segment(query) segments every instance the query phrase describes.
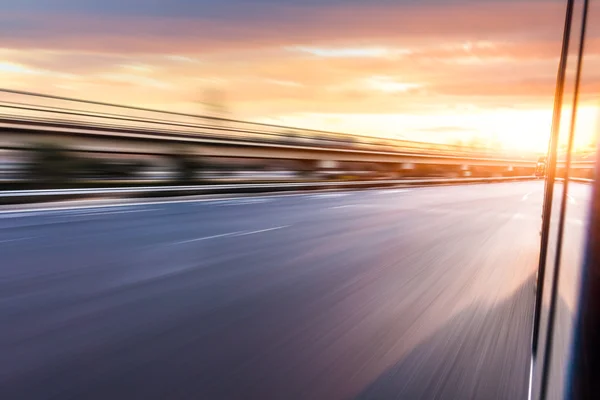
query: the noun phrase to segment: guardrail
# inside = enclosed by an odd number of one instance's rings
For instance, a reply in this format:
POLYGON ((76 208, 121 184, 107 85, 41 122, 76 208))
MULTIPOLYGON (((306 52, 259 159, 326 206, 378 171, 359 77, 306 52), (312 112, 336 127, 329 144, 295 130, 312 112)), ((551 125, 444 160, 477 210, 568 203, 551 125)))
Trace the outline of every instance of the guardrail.
POLYGON ((521 177, 468 178, 421 179, 403 180, 358 181, 336 182, 295 182, 274 184, 270 183, 254 184, 230 184, 208 185, 127 187, 123 188, 97 188, 63 189, 24 190, 0 191, 0 200, 6 202, 23 200, 38 201, 49 200, 55 198, 80 198, 104 196, 115 197, 138 195, 183 195, 206 194, 239 193, 271 192, 303 190, 341 189, 398 186, 410 186, 437 185, 467 183, 478 183, 533 180, 537 178, 530 176, 521 177))

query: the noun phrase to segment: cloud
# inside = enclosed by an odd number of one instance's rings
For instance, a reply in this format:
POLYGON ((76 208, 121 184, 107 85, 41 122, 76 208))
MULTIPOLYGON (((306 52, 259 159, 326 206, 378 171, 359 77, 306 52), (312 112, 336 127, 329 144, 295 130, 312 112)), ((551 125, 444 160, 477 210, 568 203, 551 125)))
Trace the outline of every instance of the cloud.
POLYGON ((16 11, 2 12, 0 18, 0 35, 8 46, 35 47, 106 52, 174 52, 183 53, 275 46, 296 46, 307 49, 314 48, 314 43, 345 42, 349 43, 381 41, 381 46, 392 43, 446 40, 471 40, 476 39, 495 40, 510 38, 559 40, 563 6, 561 2, 530 2, 484 2, 435 5, 431 3, 363 3, 338 6, 325 3, 317 8, 283 4, 270 8, 264 12, 243 12, 247 7, 241 5, 239 10, 229 1, 232 12, 227 19, 211 18, 209 13, 174 17, 169 14, 143 13, 133 15, 125 13, 86 13, 81 7, 72 7, 64 10, 44 13, 16 11))
MULTIPOLYGON (((101 2, 89 0, 57 0, 42 2, 35 0, 4 0, 2 4, 3 12, 52 12, 89 14, 107 16, 123 15, 130 16, 163 17, 202 17, 236 19, 246 18, 250 15, 272 15, 288 9, 317 11, 325 7, 359 7, 365 5, 365 0, 230 0, 218 2, 211 0, 172 0, 168 1, 152 0, 129 0, 125 2, 118 0, 105 0, 101 2)), ((372 7, 385 8, 392 8, 396 6, 408 7, 426 5, 431 6, 450 5, 469 5, 487 3, 499 3, 507 4, 521 0, 387 0, 368 0, 368 4, 372 7)))
MULTIPOLYGON (((46 3, 10 0, 0 7, 0 34, 5 48, 0 50, 0 77, 11 87, 68 94, 103 100, 199 112, 198 100, 204 91, 216 87, 225 92, 230 107, 239 118, 275 118, 279 116, 329 114, 341 118, 365 114, 382 116, 388 114, 428 116, 471 107, 474 111, 543 108, 551 107, 565 5, 558 1, 456 1, 452 2, 407 0, 335 1, 266 0, 257 2, 229 1, 224 3, 176 0, 168 6, 158 1, 102 2, 56 1, 53 8, 44 9, 46 3)), ((589 97, 600 81, 600 36, 592 27, 588 47, 590 54, 599 56, 586 61, 586 83, 584 95, 589 97)), ((319 123, 332 123, 325 116, 319 123)))
POLYGON ((30 76, 42 76, 59 78, 74 79, 79 78, 75 75, 58 72, 50 70, 46 70, 33 68, 27 65, 12 62, 0 61, 0 74, 7 75, 12 75, 17 76, 21 75, 30 76))
POLYGON ((297 82, 273 79, 264 79, 264 82, 276 85, 287 87, 302 87, 303 85, 297 82))
POLYGON ((358 47, 354 48, 350 47, 325 48, 299 46, 285 47, 285 49, 291 51, 295 51, 307 53, 318 57, 347 58, 378 58, 404 55, 411 54, 411 50, 407 49, 391 49, 383 47, 358 47))

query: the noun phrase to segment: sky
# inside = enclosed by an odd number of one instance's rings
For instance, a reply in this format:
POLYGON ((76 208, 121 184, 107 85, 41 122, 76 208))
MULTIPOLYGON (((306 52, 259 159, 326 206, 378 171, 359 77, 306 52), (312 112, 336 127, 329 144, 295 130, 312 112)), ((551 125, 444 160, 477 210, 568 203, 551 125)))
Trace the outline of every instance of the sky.
MULTIPOLYGON (((232 118, 344 132, 444 143, 480 143, 518 149, 545 150, 551 123, 552 104, 566 2, 555 0, 465 0, 461 1, 425 0, 175 0, 102 0, 4 0, 0 4, 0 83, 4 87, 101 101, 195 113, 216 112, 207 103, 217 103, 232 118)), ((588 144, 596 130, 598 94, 600 89, 600 24, 594 23, 600 11, 592 10, 578 127, 578 146, 588 144)))

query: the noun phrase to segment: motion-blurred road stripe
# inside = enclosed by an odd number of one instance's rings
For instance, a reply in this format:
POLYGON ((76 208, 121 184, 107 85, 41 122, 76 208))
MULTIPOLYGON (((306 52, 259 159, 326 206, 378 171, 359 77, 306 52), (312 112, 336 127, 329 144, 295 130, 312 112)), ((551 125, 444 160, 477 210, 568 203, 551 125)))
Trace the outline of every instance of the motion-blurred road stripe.
POLYGON ((194 242, 207 240, 217 238, 237 235, 241 233, 243 233, 243 231, 239 231, 237 232, 233 232, 215 235, 209 236, 193 239, 176 242, 173 244, 181 244, 194 242))
POLYGON ((182 244, 213 239, 225 237, 233 237, 242 236, 260 233, 276 230, 283 229, 288 227, 291 225, 285 225, 281 226, 251 231, 239 231, 203 237, 181 241, 172 244, 182 244))
POLYGON ((77 217, 82 216, 99 216, 110 215, 127 213, 146 212, 155 211, 159 209, 143 209, 141 210, 129 210, 111 211, 113 210, 107 211, 97 211, 91 212, 73 213, 70 215, 66 215, 69 216, 73 216, 77 217))
POLYGON ((270 228, 259 230, 243 232, 236 235, 237 236, 241 236, 254 234, 266 232, 276 230, 283 229, 289 227, 289 225, 283 225, 285 226, 281 226, 270 228))
POLYGON ((375 208, 380 207, 380 206, 372 204, 350 204, 348 205, 341 205, 329 207, 327 208, 331 209, 335 209, 352 208, 375 208))
MULTIPOLYGON (((204 205, 212 203, 230 200, 252 199, 256 199, 272 201, 279 198, 307 198, 307 193, 296 193, 292 194, 286 194, 253 196, 235 197, 221 198, 219 199, 211 198, 176 199, 170 200, 150 200, 142 202, 137 201, 133 202, 118 202, 113 204, 91 205, 87 204, 71 205, 61 205, 49 207, 22 209, 0 209, 0 219, 5 218, 14 218, 24 216, 46 215, 53 212, 64 212, 82 210, 92 210, 106 208, 120 208, 135 207, 153 205, 167 205, 187 203, 196 203, 199 205, 204 205)), ((338 196, 344 196, 348 194, 335 194, 338 196)))
POLYGON ((388 194, 393 194, 411 191, 408 189, 391 189, 385 190, 385 189, 383 190, 378 190, 373 192, 373 194, 379 195, 388 194))
POLYGON ((273 200, 266 198, 259 198, 255 199, 249 198, 244 198, 242 199, 220 200, 215 201, 210 203, 210 204, 218 206, 234 206, 241 205, 256 204, 265 203, 273 200))
POLYGON ((15 242, 20 241, 34 239, 37 237, 26 237, 24 238, 19 238, 3 240, 0 240, 0 244, 5 243, 15 242))
POLYGON ((337 206, 329 207, 331 209, 339 209, 351 207, 355 207, 357 205, 341 205, 337 206))
POLYGON ((328 194, 322 194, 310 195, 309 197, 317 199, 324 198, 331 198, 348 196, 350 194, 348 193, 332 193, 328 194))

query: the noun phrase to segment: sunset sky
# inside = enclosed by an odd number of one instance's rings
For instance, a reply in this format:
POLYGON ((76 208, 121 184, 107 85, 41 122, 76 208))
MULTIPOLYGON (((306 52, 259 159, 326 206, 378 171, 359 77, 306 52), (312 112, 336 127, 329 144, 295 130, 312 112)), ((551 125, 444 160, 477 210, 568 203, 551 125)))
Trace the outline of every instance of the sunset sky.
MULTIPOLYGON (((211 89, 221 91, 231 118, 423 141, 448 142, 497 139, 507 148, 545 149, 550 127, 552 101, 564 16, 565 1, 331 0, 228 0, 224 1, 190 0, 114 0, 96 1, 74 0, 4 0, 0 5, 0 78, 3 87, 111 102, 196 113, 207 112, 202 103, 211 89)), ((600 73, 600 24, 594 23, 600 11, 592 10, 583 92, 584 103, 581 110, 579 144, 587 143, 596 126, 600 73)))

